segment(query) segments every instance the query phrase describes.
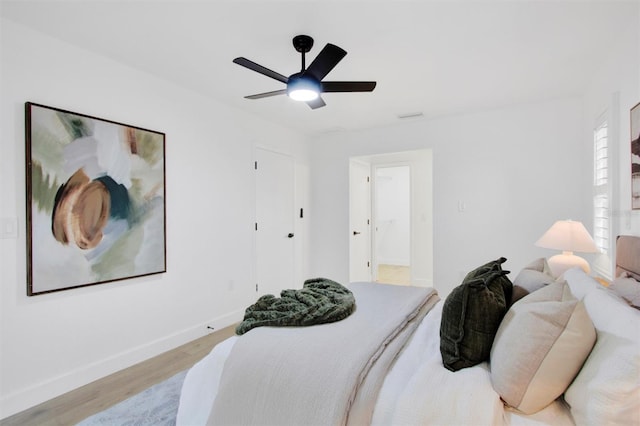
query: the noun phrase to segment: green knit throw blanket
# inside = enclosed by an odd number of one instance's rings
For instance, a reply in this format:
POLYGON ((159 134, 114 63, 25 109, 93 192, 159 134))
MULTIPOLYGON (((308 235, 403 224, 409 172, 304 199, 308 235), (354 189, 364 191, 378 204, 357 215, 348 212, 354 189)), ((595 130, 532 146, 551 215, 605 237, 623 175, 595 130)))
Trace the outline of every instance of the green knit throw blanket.
POLYGON ((302 289, 295 290, 291 289, 283 290, 280 299, 271 294, 260 297, 257 302, 246 309, 244 319, 236 328, 236 334, 241 335, 255 327, 264 326, 307 326, 338 321, 348 317, 355 309, 355 299, 351 291, 340 284, 331 280, 323 278, 316 278, 305 281, 302 289))

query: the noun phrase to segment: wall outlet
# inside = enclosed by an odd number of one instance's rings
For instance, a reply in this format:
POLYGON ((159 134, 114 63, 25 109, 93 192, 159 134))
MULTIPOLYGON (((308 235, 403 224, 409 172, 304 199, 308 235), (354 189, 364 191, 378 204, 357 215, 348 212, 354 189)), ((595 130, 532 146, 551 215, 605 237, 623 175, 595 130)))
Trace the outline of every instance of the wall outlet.
POLYGON ((17 218, 13 217, 14 218, 8 218, 4 217, 0 219, 0 239, 16 239, 18 236, 18 222, 17 218))

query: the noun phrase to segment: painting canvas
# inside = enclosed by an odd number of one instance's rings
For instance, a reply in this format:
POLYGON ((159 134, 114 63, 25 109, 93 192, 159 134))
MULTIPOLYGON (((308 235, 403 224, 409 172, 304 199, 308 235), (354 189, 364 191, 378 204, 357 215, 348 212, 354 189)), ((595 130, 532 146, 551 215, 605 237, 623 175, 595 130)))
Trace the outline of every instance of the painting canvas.
POLYGON ((639 103, 631 109, 630 119, 631 125, 631 169, 632 181, 631 185, 632 199, 632 210, 640 209, 640 103, 639 103))
POLYGON ((26 102, 26 126, 27 252, 27 292, 29 296, 147 275, 166 272, 165 207, 165 134, 42 105, 26 102))

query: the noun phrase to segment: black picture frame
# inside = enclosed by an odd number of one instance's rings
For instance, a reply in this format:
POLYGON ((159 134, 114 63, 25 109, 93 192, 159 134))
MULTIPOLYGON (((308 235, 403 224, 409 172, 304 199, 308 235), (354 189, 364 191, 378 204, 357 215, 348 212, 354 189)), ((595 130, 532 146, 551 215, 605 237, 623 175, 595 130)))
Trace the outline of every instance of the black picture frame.
POLYGON ((631 152, 631 204, 633 210, 640 210, 640 102, 630 109, 630 124, 631 140, 630 144, 631 152))

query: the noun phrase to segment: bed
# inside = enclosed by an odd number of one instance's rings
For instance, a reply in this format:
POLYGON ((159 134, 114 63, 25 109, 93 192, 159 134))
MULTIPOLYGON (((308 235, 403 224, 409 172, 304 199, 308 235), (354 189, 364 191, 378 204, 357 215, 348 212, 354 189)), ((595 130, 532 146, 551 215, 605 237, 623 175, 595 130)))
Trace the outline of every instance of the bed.
MULTIPOLYGON (((550 275, 545 259, 537 259, 516 274, 508 290, 501 266, 504 257, 471 271, 485 280, 489 269, 503 281, 493 286, 502 298, 490 293, 490 300, 504 300, 505 306, 490 343, 488 359, 451 369, 443 348, 456 290, 443 301, 429 289, 403 288, 373 283, 350 283, 358 306, 354 314, 338 322, 308 327, 258 327, 243 335, 231 337, 217 345, 210 354, 189 370, 183 385, 176 423, 180 425, 232 424, 507 425, 563 425, 640 424, 640 237, 624 236, 618 237, 615 278, 608 287, 575 267, 557 278, 550 275), (401 299, 391 309, 390 300, 401 299), (355 335, 366 335, 362 341, 355 335), (360 348, 369 355, 361 356, 360 348)), ((479 297, 461 283, 463 306, 468 319, 473 306, 469 301, 479 297)))

